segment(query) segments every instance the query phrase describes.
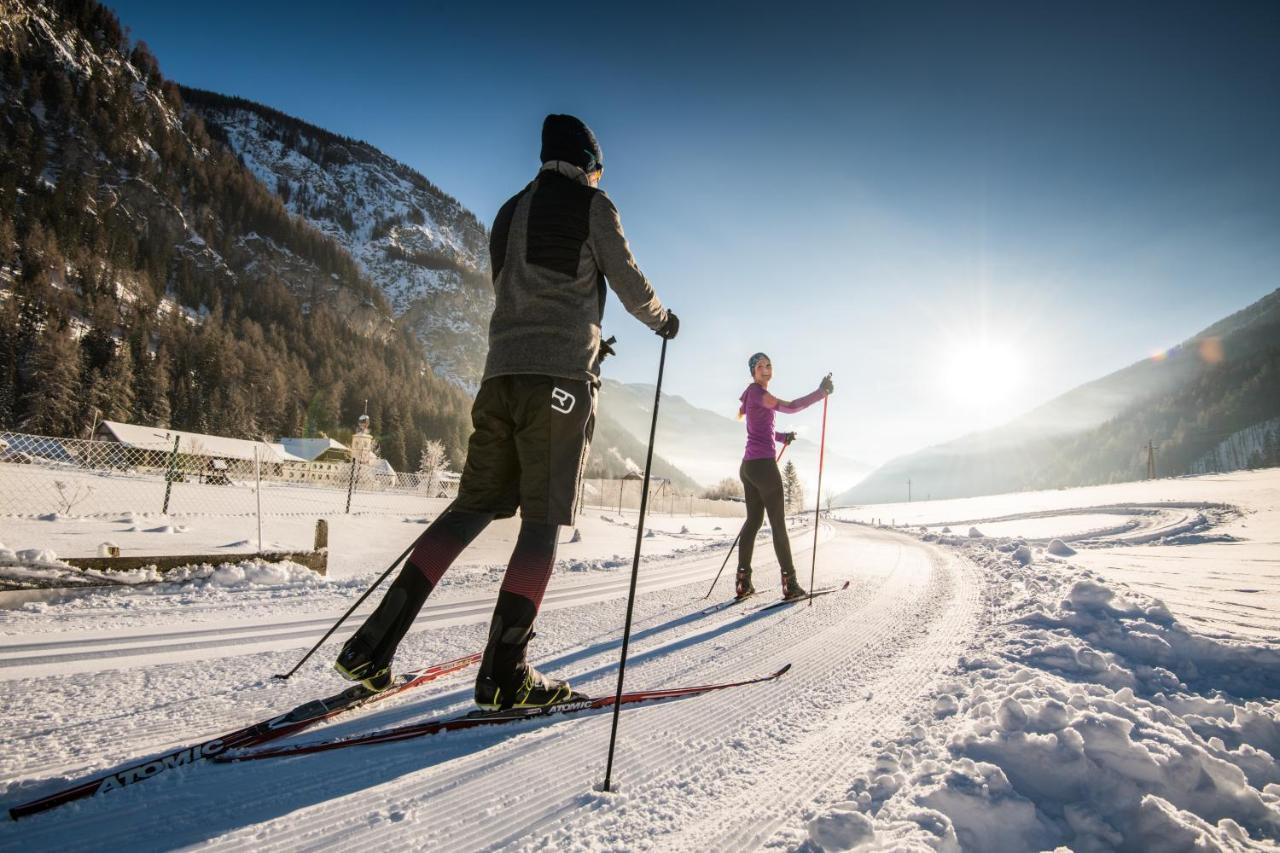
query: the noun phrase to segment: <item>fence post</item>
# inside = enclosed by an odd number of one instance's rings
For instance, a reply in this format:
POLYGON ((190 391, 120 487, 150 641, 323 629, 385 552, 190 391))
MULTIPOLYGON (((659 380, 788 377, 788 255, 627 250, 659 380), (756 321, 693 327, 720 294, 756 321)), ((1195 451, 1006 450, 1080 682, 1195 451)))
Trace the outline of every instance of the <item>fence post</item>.
POLYGON ((166 486, 162 510, 162 514, 167 515, 169 507, 172 487, 176 472, 180 436, 175 436, 174 445, 170 457, 168 469, 166 473, 166 486))
POLYGON ((263 549, 262 544, 262 524, 261 501, 261 487, 260 464, 259 448, 255 444, 254 451, 255 473, 256 489, 255 487, 257 511, 258 552, 262 553, 263 549))
POLYGON ((353 456, 352 463, 351 473, 345 511, 346 515, 350 513, 352 498, 355 486, 357 473, 358 462, 353 456))

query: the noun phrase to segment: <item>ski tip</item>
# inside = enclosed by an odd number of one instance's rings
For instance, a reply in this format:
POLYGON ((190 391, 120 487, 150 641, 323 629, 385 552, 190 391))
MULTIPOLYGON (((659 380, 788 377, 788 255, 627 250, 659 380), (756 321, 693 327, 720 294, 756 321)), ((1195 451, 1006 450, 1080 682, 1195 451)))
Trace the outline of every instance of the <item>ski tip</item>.
POLYGON ((792 664, 788 663, 781 668, 775 673, 774 677, 776 678, 780 677, 788 672, 792 668, 792 664))

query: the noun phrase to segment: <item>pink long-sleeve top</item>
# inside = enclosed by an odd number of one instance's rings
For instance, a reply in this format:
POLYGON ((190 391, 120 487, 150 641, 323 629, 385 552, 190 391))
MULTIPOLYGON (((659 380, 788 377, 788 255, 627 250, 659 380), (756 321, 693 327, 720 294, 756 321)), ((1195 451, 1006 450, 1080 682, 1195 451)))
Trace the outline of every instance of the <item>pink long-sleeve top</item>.
POLYGON ((775 458, 776 441, 783 441, 783 434, 774 430, 776 411, 788 414, 802 411, 823 398, 823 393, 820 389, 791 402, 779 400, 775 410, 764 405, 765 389, 753 381, 740 397, 740 414, 746 417, 747 439, 744 460, 775 458))

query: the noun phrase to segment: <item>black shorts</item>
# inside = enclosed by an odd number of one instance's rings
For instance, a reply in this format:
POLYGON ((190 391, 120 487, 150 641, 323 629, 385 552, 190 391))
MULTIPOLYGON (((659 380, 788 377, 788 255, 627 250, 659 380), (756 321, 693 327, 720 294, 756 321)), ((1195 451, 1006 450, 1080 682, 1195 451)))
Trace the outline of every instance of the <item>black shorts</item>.
POLYGON ((493 513, 499 518, 511 517, 518 507, 524 519, 559 525, 572 525, 576 514, 580 480, 594 428, 597 389, 588 381, 563 379, 542 375, 503 375, 483 381, 472 408, 473 432, 454 508, 468 511, 493 513))

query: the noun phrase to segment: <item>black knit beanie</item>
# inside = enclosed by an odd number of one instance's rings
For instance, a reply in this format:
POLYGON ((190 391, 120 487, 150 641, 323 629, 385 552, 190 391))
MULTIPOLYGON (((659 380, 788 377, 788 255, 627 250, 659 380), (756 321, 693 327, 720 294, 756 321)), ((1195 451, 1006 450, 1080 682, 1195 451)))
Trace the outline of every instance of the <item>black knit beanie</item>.
POLYGON ((551 114, 546 116, 542 130, 541 162, 545 163, 554 160, 564 161, 577 166, 589 173, 603 168, 603 159, 600 147, 592 131, 578 117, 562 114, 551 114))

